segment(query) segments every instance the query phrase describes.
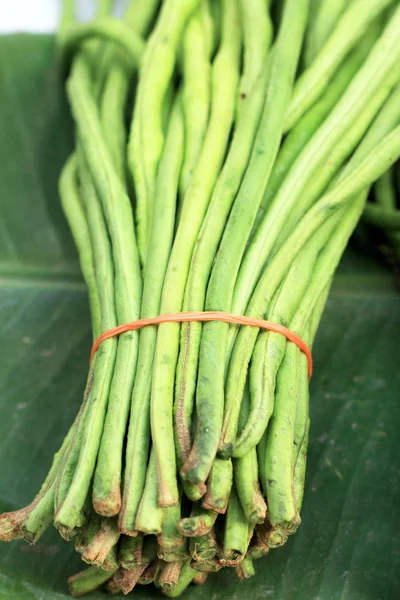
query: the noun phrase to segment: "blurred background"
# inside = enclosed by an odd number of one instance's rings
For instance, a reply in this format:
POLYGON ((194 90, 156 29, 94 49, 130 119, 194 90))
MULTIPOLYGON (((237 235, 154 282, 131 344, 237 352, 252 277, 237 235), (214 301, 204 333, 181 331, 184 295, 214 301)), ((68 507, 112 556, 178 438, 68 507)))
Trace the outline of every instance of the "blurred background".
MULTIPOLYGON (((0 33, 26 32, 45 33, 54 32, 57 28, 62 7, 62 0, 11 0, 0 0, 0 33)), ((78 10, 79 20, 85 20, 90 19, 94 12, 95 0, 76 0, 78 10)), ((116 0, 115 5, 115 10, 116 14, 121 13, 127 0, 116 0)))

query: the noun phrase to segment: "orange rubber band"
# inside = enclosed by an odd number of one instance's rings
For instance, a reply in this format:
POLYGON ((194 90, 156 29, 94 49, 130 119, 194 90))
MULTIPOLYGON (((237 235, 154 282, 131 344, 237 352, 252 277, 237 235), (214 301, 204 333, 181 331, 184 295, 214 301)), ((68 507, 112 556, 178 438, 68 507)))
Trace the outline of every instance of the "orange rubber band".
POLYGON ((297 334, 282 325, 265 320, 244 316, 236 315, 224 312, 212 311, 206 312, 186 312, 167 314, 154 317, 137 320, 130 323, 124 324, 108 330, 101 334, 94 342, 91 350, 90 361, 92 361, 94 356, 102 341, 124 333, 128 331, 136 330, 151 325, 156 325, 168 322, 179 322, 200 321, 205 322, 218 320, 227 323, 251 326, 261 329, 267 330, 282 334, 290 341, 297 345, 302 352, 306 355, 308 363, 308 375, 311 379, 313 364, 311 350, 304 340, 297 334))

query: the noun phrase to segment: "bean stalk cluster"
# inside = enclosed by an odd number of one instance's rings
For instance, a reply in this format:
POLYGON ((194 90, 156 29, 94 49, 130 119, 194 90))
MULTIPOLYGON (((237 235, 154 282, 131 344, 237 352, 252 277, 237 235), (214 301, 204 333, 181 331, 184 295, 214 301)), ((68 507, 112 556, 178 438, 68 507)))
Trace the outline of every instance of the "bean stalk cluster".
MULTIPOLYGON (((400 139, 400 9, 394 0, 283 0, 131 0, 122 19, 112 16, 112 0, 98 0, 96 17, 89 23, 76 23, 74 0, 65 0, 57 44, 76 132, 76 145, 61 174, 59 188, 62 205, 75 242, 88 291, 94 339, 105 330, 142 318, 183 311, 221 311, 270 320, 290 328, 312 346, 337 265, 362 213, 370 223, 381 227, 400 253, 398 202, 400 139)), ((310 421, 307 359, 299 348, 278 333, 216 321, 160 324, 102 341, 91 365, 81 406, 37 496, 29 506, 0 516, 0 540, 23 538, 34 544, 52 523, 90 567, 69 579, 71 594, 78 596, 104 585, 110 593, 128 593, 137 585, 153 584, 168 596, 177 597, 192 583, 203 584, 208 574, 230 566, 242 580, 254 574, 254 561, 287 541, 300 525, 310 421)))

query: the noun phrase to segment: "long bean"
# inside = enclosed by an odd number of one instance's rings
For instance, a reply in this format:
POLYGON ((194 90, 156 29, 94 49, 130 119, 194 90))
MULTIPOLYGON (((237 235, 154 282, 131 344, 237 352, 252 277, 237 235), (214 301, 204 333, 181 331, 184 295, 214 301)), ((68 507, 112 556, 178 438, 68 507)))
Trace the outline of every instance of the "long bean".
POLYGON ((144 45, 140 37, 133 32, 132 29, 119 19, 108 16, 107 17, 99 18, 87 23, 74 24, 71 28, 64 31, 59 41, 59 45, 64 52, 69 53, 73 51, 77 46, 91 38, 100 38, 114 43, 122 47, 133 64, 138 64, 143 51, 144 45))
MULTIPOLYGON (((113 301, 114 290, 106 274, 110 272, 111 261, 107 235, 102 217, 97 210, 97 197, 91 180, 84 169, 82 185, 88 196, 85 196, 86 210, 88 214, 88 225, 91 236, 87 237, 86 244, 91 245, 96 252, 96 279, 98 284, 98 297, 100 305, 101 323, 95 324, 95 330, 99 331, 101 327, 106 327, 112 326, 115 316, 113 301), (111 305, 107 302, 111 297, 111 305), (95 243, 90 239, 94 237, 95 243)), ((92 402, 90 396, 93 389, 94 369, 97 365, 97 373, 98 391, 102 389, 106 394, 109 376, 107 372, 109 363, 112 368, 113 358, 115 351, 115 344, 108 344, 107 350, 112 360, 95 360, 90 371, 82 405, 74 426, 74 431, 70 442, 62 458, 60 469, 55 485, 54 504, 54 511, 57 512, 64 501, 76 469, 86 420, 90 420, 92 402)), ((66 178, 67 185, 60 188, 61 194, 68 193, 68 178, 71 182, 69 188, 77 177, 77 169, 78 161, 76 156, 72 156, 66 165, 61 181, 66 178)), ((83 505, 75 519, 75 525, 65 527, 61 522, 56 522, 61 534, 68 539, 85 520, 83 505)), ((64 29, 75 18, 68 1, 65 6, 65 13, 63 17, 63 26, 59 32, 62 37, 64 29)), ((95 42, 85 45, 85 52, 79 60, 86 61, 90 59, 90 52, 96 52, 98 46, 95 42)), ((109 12, 110 2, 105 0, 97 6, 97 15, 101 17, 109 12)), ((98 73, 96 78, 101 79, 104 75, 98 73)), ((80 163, 84 160, 81 155, 80 163)), ((66 197, 65 202, 71 201, 66 197)))
POLYGON ((348 0, 320 0, 316 5, 316 9, 314 14, 307 29, 304 56, 304 62, 306 67, 310 66, 331 33, 340 17, 349 4, 348 0))
MULTIPOLYGON (((224 17, 222 42, 212 68, 212 110, 206 136, 196 169, 192 177, 183 206, 182 213, 171 254, 164 284, 160 314, 182 310, 184 291, 192 253, 225 153, 233 120, 235 95, 238 79, 240 40, 240 32, 238 26, 236 1, 224 0, 224 17)), ((179 325, 175 323, 163 323, 158 328, 152 387, 151 410, 151 422, 152 436, 156 452, 159 483, 159 503, 164 506, 172 505, 178 502, 173 423, 173 399, 176 364, 179 348, 179 325)))
MULTIPOLYGON (((277 238, 301 195, 305 186, 328 158, 335 145, 344 135, 381 86, 385 84, 387 77, 393 73, 400 57, 400 44, 397 32, 400 25, 400 9, 396 9, 395 13, 382 34, 375 44, 368 57, 354 78, 339 102, 311 139, 294 163, 260 225, 242 261, 235 288, 232 311, 237 314, 243 314, 255 285, 266 262, 276 244, 277 238)), ((230 350, 232 347, 237 329, 232 329, 230 337, 230 350)))
POLYGON ((371 27, 358 46, 343 63, 332 79, 323 96, 302 117, 284 139, 272 171, 260 208, 255 227, 259 225, 260 220, 267 210, 278 191, 295 160, 309 141, 343 94, 352 79, 366 58, 370 50, 371 46, 378 36, 380 32, 371 27))
POLYGON ((143 493, 138 510, 135 523, 135 529, 146 534, 160 534, 162 530, 162 524, 164 516, 164 510, 159 507, 157 499, 158 490, 157 489, 157 475, 155 454, 153 448, 150 454, 149 463, 147 467, 146 481, 143 493))
MULTIPOLYGON (((268 68, 264 67, 260 73, 249 96, 243 104, 240 118, 235 129, 232 142, 223 168, 214 189, 213 194, 193 251, 185 293, 184 310, 203 310, 204 306, 207 284, 215 255, 233 201, 239 187, 250 156, 263 105, 268 68)), ((182 324, 180 346, 176 377, 174 411, 175 441, 177 452, 178 468, 182 467, 189 454, 192 443, 192 416, 197 375, 198 356, 201 332, 201 324, 191 322, 182 324)), ((266 57, 266 40, 261 38, 259 44, 266 57)))
MULTIPOLYGON (((260 280, 247 310, 248 314, 263 315, 273 296, 275 290, 282 280, 282 274, 292 262, 304 244, 323 223, 328 218, 347 203, 351 197, 366 188, 377 178, 394 162, 399 152, 400 140, 398 136, 399 128, 397 128, 382 141, 375 150, 369 154, 366 159, 318 202, 308 212, 302 219, 299 225, 271 261, 265 270, 260 280)), ((231 376, 237 381, 245 375, 247 367, 257 336, 257 328, 243 328, 239 333, 230 363, 231 376), (242 372, 238 378, 240 368, 242 372)), ((240 447, 235 449, 234 453, 245 454, 247 449, 244 443, 240 447)), ((248 447, 252 447, 257 444, 261 436, 256 439, 247 440, 248 447)))
MULTIPOLYGON (((285 112, 292 86, 300 51, 305 24, 308 2, 288 0, 285 4, 284 15, 272 56, 264 111, 248 168, 243 180, 228 221, 211 275, 206 298, 206 310, 230 310, 234 283, 248 236, 251 231, 278 149, 281 138, 285 112), (291 43, 287 44, 289 38, 291 43)), ((213 322, 203 326, 202 330, 196 396, 197 423, 195 440, 188 458, 182 470, 183 477, 193 482, 204 482, 207 478, 217 450, 222 424, 224 388, 224 369, 228 328, 225 323, 213 322)))
POLYGON ((200 4, 200 15, 203 28, 205 33, 207 45, 207 54, 211 60, 215 52, 217 45, 216 33, 215 28, 215 23, 212 17, 210 4, 210 0, 202 0, 200 4))
POLYGON ((249 523, 244 513, 238 496, 234 486, 233 486, 228 506, 224 531, 223 552, 223 559, 233 564, 245 556, 249 543, 248 535, 249 529, 249 523))
POLYGON ((233 481, 233 468, 231 459, 226 460, 215 456, 215 459, 207 481, 207 490, 202 501, 202 507, 216 512, 222 514, 226 512, 228 502, 233 481))
POLYGON ((202 2, 199 8, 190 19, 183 37, 183 92, 182 97, 185 122, 185 156, 181 174, 180 195, 183 200, 196 165, 204 141, 210 110, 210 50, 206 31, 203 24, 201 13, 202 2))
MULTIPOLYGON (((108 234, 97 193, 87 169, 86 160, 80 147, 78 153, 79 173, 87 217, 91 241, 95 257, 96 278, 98 287, 101 310, 101 330, 112 327, 117 324, 115 299, 114 294, 114 271, 111 246, 109 242, 108 234)), ((104 361, 98 366, 99 357, 95 357, 95 366, 94 377, 105 376, 104 394, 108 393, 109 380, 112 373, 112 368, 115 360, 117 344, 115 340, 104 348, 106 355, 104 361)), ((69 469, 64 469, 65 475, 58 483, 57 498, 57 506, 64 501, 75 471, 78 457, 73 461, 71 456, 69 469)), ((89 422, 91 410, 87 418, 89 422)), ((92 405, 90 401, 89 410, 92 405)))
POLYGON ((142 561, 142 556, 143 544, 144 536, 141 534, 136 535, 135 537, 123 535, 122 534, 119 546, 119 563, 123 568, 128 569, 139 565, 142 561))
POLYGON ((281 334, 254 327, 230 325, 222 321, 165 322, 141 328, 130 322, 185 311, 220 311, 267 319, 294 331, 311 349, 339 260, 361 216, 381 226, 394 258, 400 243, 396 160, 400 157, 400 6, 393 0, 288 0, 272 3, 268 0, 129 0, 121 21, 111 16, 114 0, 97 0, 95 20, 82 24, 76 22, 75 0, 65 0, 57 43, 61 59, 70 59, 66 87, 76 131, 76 148, 66 163, 60 181, 61 202, 75 242, 88 292, 94 339, 105 333, 94 347, 82 404, 37 496, 27 507, 0 516, 0 539, 36 541, 51 522, 91 568, 70 579, 71 592, 79 595, 102 585, 112 594, 127 594, 137 585, 151 583, 169 597, 177 597, 192 582, 203 583, 208 574, 230 566, 241 580, 254 575, 254 561, 285 543, 301 522, 309 432, 309 365, 307 354, 281 334), (374 184, 372 202, 367 200, 374 184))
POLYGON ((302 115, 320 96, 326 87, 339 64, 364 33, 371 22, 385 9, 391 4, 394 0, 354 0, 340 18, 334 30, 308 69, 301 74, 296 83, 288 111, 285 127, 285 131, 289 131, 302 115))
POLYGON ((194 505, 191 516, 181 519, 178 525, 178 530, 186 537, 199 537, 207 534, 213 527, 219 514, 211 510, 203 509, 196 505, 194 505))
MULTIPOLYGON (((113 168, 102 134, 94 100, 89 90, 89 81, 84 62, 76 61, 70 80, 71 93, 74 99, 75 115, 80 125, 80 132, 84 149, 94 180, 103 184, 98 191, 102 200, 112 239, 113 256, 116 266, 115 292, 116 296, 116 311, 119 322, 126 322, 138 316, 138 304, 140 300, 141 287, 138 261, 134 235, 132 215, 129 200, 124 192, 116 172, 113 168), (87 144, 92 135, 97 140, 97 162, 93 151, 96 146, 87 144), (120 209, 118 217, 110 207, 116 201, 120 209), (86 137, 81 130, 86 125, 86 137), (107 179, 103 177, 102 172, 107 173, 107 179), (120 246, 124 240, 124 249, 120 246)), ((127 363, 135 365, 137 348, 137 335, 128 334, 118 341, 117 360, 110 391, 109 408, 105 421, 94 482, 94 502, 97 510, 104 515, 116 514, 120 507, 120 487, 123 437, 129 406, 129 400, 134 372, 128 374, 124 365, 127 363)), ((104 322, 104 329, 114 326, 109 322, 104 322)), ((106 302, 110 302, 113 294, 110 292, 106 302)), ((91 237, 96 237, 95 228, 91 237)), ((87 466, 81 463, 84 470, 87 466)))
POLYGON ((207 534, 199 537, 194 537, 190 539, 190 552, 193 560, 197 562, 207 562, 213 559, 217 554, 219 549, 214 531, 210 530, 207 534))
MULTIPOLYGON (((260 332, 253 353, 250 371, 251 415, 239 435, 235 446, 240 445, 247 436, 250 429, 255 430, 260 433, 266 428, 274 406, 276 376, 286 349, 286 340, 282 335, 271 332, 260 332)), ((284 280, 276 293, 268 314, 270 321, 288 325, 293 317, 297 307, 307 289, 320 248, 329 238, 336 223, 323 227, 309 243, 301 251, 288 272, 284 280)), ((227 384, 223 430, 220 441, 219 452, 229 456, 235 443, 242 401, 242 394, 238 392, 235 385, 236 381, 232 377, 227 384)), ((243 387, 243 397, 247 388, 243 387)), ((238 377, 242 378, 242 374, 238 373, 238 377)))
POLYGON ((162 526, 162 530, 158 538, 158 557, 167 562, 181 560, 188 558, 187 551, 187 541, 180 531, 178 529, 178 525, 181 518, 181 508, 180 504, 164 509, 164 518, 162 526))
MULTIPOLYGON (((54 515, 54 500, 57 489, 57 480, 76 440, 76 436, 80 428, 93 378, 93 371, 90 371, 88 379, 88 383, 83 402, 76 419, 61 447, 60 451, 55 455, 52 467, 39 493, 29 507, 15 513, 15 525, 7 535, 17 535, 16 527, 22 531, 24 536, 31 542, 36 541, 47 527, 54 515)), ((88 285, 94 337, 98 335, 100 328, 100 311, 98 293, 94 275, 93 254, 88 233, 88 227, 81 202, 75 173, 76 169, 75 159, 70 159, 67 164, 60 180, 60 192, 63 208, 73 233, 74 239, 79 249, 80 261, 85 280, 88 285)), ((67 4, 65 13, 63 17, 66 27, 74 16, 71 7, 67 4)))
POLYGON ((103 568, 106 561, 111 550, 118 542, 120 535, 117 525, 117 520, 114 516, 113 518, 103 517, 100 527, 90 542, 82 552, 82 560, 95 566, 99 566, 103 568))
POLYGON ((179 597, 183 592, 189 585, 195 576, 196 572, 192 567, 189 560, 182 567, 180 572, 179 579, 177 585, 173 588, 164 590, 165 595, 172 598, 179 597))
POLYGON ((89 229, 78 185, 77 173, 76 156, 72 155, 68 160, 61 173, 59 184, 59 191, 62 207, 72 233, 74 241, 78 251, 81 270, 88 289, 91 318, 94 340, 100 333, 101 313, 100 308, 100 304, 94 268, 94 260, 93 249, 90 239, 89 229))
POLYGON ((161 565, 161 561, 156 557, 145 569, 139 578, 138 583, 141 585, 147 585, 155 582, 158 576, 161 565))
MULTIPOLYGON (((267 506, 261 493, 259 485, 257 455, 255 447, 244 456, 233 460, 233 468, 235 487, 246 518, 251 523, 261 523, 265 521, 267 510, 267 506)), ((246 424, 248 418, 250 407, 250 391, 246 385, 242 399, 239 423, 240 428, 246 424)))
MULTIPOLYGON (((380 87, 370 101, 368 105, 360 114, 349 128, 345 136, 339 141, 331 152, 329 161, 324 168, 319 170, 306 186, 303 193, 303 197, 295 209, 287 220, 281 234, 282 239, 285 239, 301 216, 322 194, 331 180, 355 149, 366 133, 369 127, 390 93, 393 86, 393 78, 389 77, 386 83, 380 87)), ((394 74, 397 80, 400 74, 398 76, 395 70, 394 74)))
MULTIPOLYGON (((65 499, 75 471, 79 458, 80 449, 87 421, 90 417, 93 402, 91 398, 96 373, 97 390, 102 389, 107 393, 110 371, 115 353, 115 342, 104 347, 105 357, 96 357, 90 370, 82 404, 80 411, 73 427, 73 433, 67 448, 63 454, 54 490, 54 511, 57 513, 65 499)), ((82 197, 85 203, 85 211, 87 215, 87 224, 85 225, 86 243, 91 248, 90 252, 94 255, 96 252, 96 262, 92 266, 93 274, 96 270, 96 281, 91 285, 96 285, 101 319, 99 323, 94 322, 95 331, 99 332, 100 328, 114 325, 115 314, 113 308, 113 300, 109 306, 107 302, 109 292, 113 297, 113 289, 111 284, 111 293, 106 278, 104 282, 104 288, 99 284, 98 277, 109 271, 111 260, 109 253, 107 234, 104 231, 104 224, 101 217, 101 222, 97 223, 97 215, 93 216, 91 206, 97 202, 95 193, 89 177, 85 176, 81 183, 85 192, 82 197), (98 226, 96 244, 92 243, 90 233, 98 226)), ((63 178, 76 179, 77 157, 73 156, 68 162, 63 173, 63 178)), ((65 529, 60 524, 60 531, 68 538, 72 530, 84 522, 83 504, 82 504, 74 525, 65 529)), ((60 190, 62 194, 68 192, 68 185, 60 190)), ((80 218, 86 217, 81 211, 80 218)), ((66 197, 64 203, 69 201, 66 197)))
POLYGON ((164 143, 164 137, 162 121, 162 106, 164 98, 171 81, 176 60, 177 48, 182 30, 190 16, 198 6, 200 0, 167 0, 163 5, 155 28, 149 39, 141 64, 139 81, 128 148, 128 163, 135 183, 136 201, 136 215, 138 231, 138 242, 142 264, 146 263, 147 248, 152 225, 154 196, 157 171, 164 143))
MULTIPOLYGON (((113 168, 101 131, 96 107, 90 88, 90 79, 85 62, 75 61, 68 85, 74 115, 79 124, 80 135, 89 167, 95 181, 99 183, 98 191, 109 227, 113 246, 113 254, 116 272, 115 288, 117 313, 119 322, 127 322, 138 317, 141 292, 140 273, 130 203, 113 168), (115 212, 115 202, 119 210, 115 212)), ((92 422, 82 445, 77 468, 64 505, 64 512, 59 511, 58 518, 61 523, 63 517, 72 522, 87 493, 97 454, 106 404, 96 397, 96 418, 92 422), (67 515, 68 505, 71 512, 67 515)), ((120 337, 118 344, 119 359, 116 363, 118 368, 114 375, 117 383, 114 389, 119 387, 119 413, 116 419, 111 445, 106 437, 104 443, 111 446, 112 450, 107 457, 108 461, 112 458, 121 464, 122 452, 123 431, 125 427, 128 406, 126 401, 129 397, 134 373, 134 367, 128 375, 123 365, 128 363, 135 366, 137 350, 137 335, 130 333, 120 337)), ((105 479, 106 494, 98 493, 99 501, 103 501, 108 513, 108 501, 118 507, 120 470, 113 468, 111 473, 117 475, 117 482, 105 479)), ((96 475, 101 478, 102 472, 97 468, 96 475)), ((94 378, 94 388, 97 382, 94 378)))
MULTIPOLYGON (((155 209, 151 239, 148 253, 147 272, 144 283, 141 313, 142 318, 155 316, 159 313, 162 289, 173 238, 179 178, 183 155, 183 117, 180 99, 176 98, 166 139, 165 150, 161 159, 156 188, 155 209)), ((129 424, 126 456, 124 490, 119 521, 121 530, 128 533, 134 530, 134 523, 144 485, 150 440, 150 400, 152 371, 157 332, 155 327, 147 327, 140 332, 138 366, 131 401, 131 416, 129 424)))
POLYGON ((264 67, 266 51, 270 45, 272 38, 272 22, 266 5, 264 0, 239 0, 240 16, 243 29, 244 62, 242 75, 240 81, 238 93, 238 112, 240 113, 242 105, 250 93, 264 67))
POLYGON ((68 584, 71 595, 75 597, 83 595, 96 589, 112 577, 113 573, 97 567, 90 567, 68 578, 68 584))
POLYGON ((181 570, 183 565, 182 562, 173 562, 169 563, 165 563, 161 569, 159 577, 159 584, 162 591, 172 591, 176 587, 178 583, 181 570))
MULTIPOLYGON (((132 69, 126 54, 111 47, 106 46, 109 56, 107 66, 113 65, 107 74, 98 78, 98 86, 100 90, 104 87, 101 96, 101 119, 104 136, 111 153, 115 168, 122 181, 126 179, 126 145, 127 137, 125 120, 129 91, 132 83, 131 79, 132 69)), ((130 35, 132 30, 138 36, 143 37, 147 34, 149 25, 153 18, 158 7, 159 0, 152 0, 142 3, 131 0, 125 12, 124 19, 129 27, 130 35)))

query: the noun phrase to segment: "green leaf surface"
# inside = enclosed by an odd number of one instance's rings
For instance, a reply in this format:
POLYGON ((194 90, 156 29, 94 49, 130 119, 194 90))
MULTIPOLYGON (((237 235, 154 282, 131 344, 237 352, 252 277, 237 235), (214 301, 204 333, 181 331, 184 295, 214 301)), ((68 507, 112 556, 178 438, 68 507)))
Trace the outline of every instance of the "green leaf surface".
MULTIPOLYGON (((357 244, 341 263, 314 348, 315 372, 312 382, 311 429, 306 490, 300 530, 287 544, 256 564, 256 577, 239 583, 230 569, 209 577, 205 585, 190 588, 185 597, 190 599, 299 600, 397 600, 400 596, 400 456, 397 436, 400 425, 400 303, 389 273, 370 256, 364 256, 357 244)), ((77 258, 57 197, 57 179, 62 164, 72 147, 72 127, 54 54, 53 38, 46 36, 14 36, 0 38, 0 348, 0 512, 13 510, 28 503, 37 491, 80 404, 86 376, 91 339, 86 291, 79 274, 77 258)), ((0 545, 0 600, 57 600, 68 597, 66 578, 84 566, 75 552, 54 530, 47 532, 35 547, 22 542, 0 545)), ((160 597, 158 592, 148 586, 135 590, 136 598, 160 597)), ((105 598, 100 592, 88 598, 105 598)))

